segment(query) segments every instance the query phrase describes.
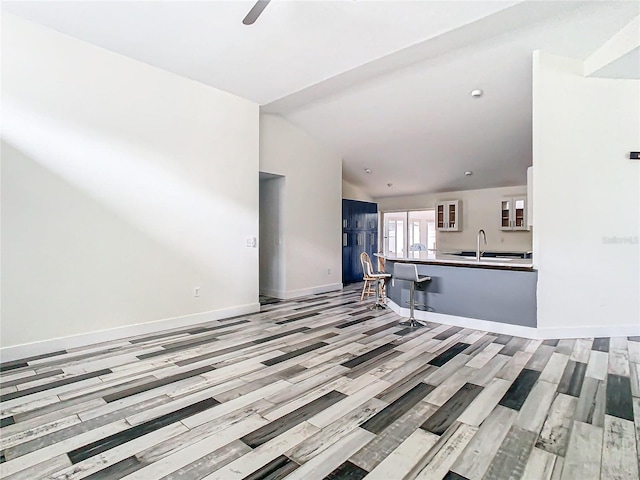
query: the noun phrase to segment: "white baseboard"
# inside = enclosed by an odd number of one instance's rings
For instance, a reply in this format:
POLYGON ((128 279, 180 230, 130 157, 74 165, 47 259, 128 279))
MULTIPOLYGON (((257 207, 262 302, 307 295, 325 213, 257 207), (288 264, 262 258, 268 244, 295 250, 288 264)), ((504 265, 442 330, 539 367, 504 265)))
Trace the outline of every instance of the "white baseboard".
MULTIPOLYGON (((538 338, 536 328, 520 326, 471 318, 423 311, 415 310, 414 315, 417 320, 420 320, 473 329, 495 333, 534 339, 538 338)), ((409 308, 402 308, 388 298, 387 303, 390 308, 399 315, 408 318, 410 314, 409 308)))
POLYGON ((343 289, 343 283, 334 283, 302 289, 285 291, 281 290, 263 289, 259 290, 261 294, 272 297, 282 299, 291 299, 311 295, 324 293, 341 290, 343 289))
POLYGON ((617 337, 640 336, 640 325, 606 325, 604 326, 589 326, 567 327, 538 328, 539 338, 546 339, 581 338, 604 337, 617 337))
MULTIPOLYGON (((414 315, 416 319, 426 321, 496 333, 541 340, 552 339, 566 339, 579 338, 640 336, 640 325, 624 325, 563 327, 555 328, 534 328, 465 317, 415 310, 414 315)), ((409 308, 402 308, 388 298, 387 304, 394 312, 403 317, 409 317, 409 308)))
POLYGON ((284 291, 273 289, 264 288, 260 288, 259 292, 261 296, 262 295, 274 298, 278 298, 282 299, 284 294, 284 291))
MULTIPOLYGON (((97 331, 25 344, 0 348, 0 361, 5 362, 33 356, 141 335, 177 329, 219 319, 259 312, 260 308, 259 302, 230 308, 210 311, 173 318, 97 331)), ((416 310, 415 317, 420 320, 473 329, 534 339, 550 339, 640 336, 640 325, 620 325, 543 328, 526 327, 483 320, 416 310)), ((340 290, 344 287, 339 283, 282 293, 290 296, 282 297, 266 293, 277 298, 294 298, 302 296, 340 290)), ((388 306, 399 315, 405 317, 409 317, 409 309, 400 307, 388 298, 388 306)))
POLYGON ((285 299, 290 299, 309 295, 320 294, 334 291, 343 290, 343 283, 335 283, 333 284, 328 284, 304 289, 292 290, 285 292, 285 299))
POLYGON ((0 361, 5 362, 84 346, 98 343, 122 339, 130 337, 182 328, 202 323, 235 316, 260 312, 260 303, 253 303, 244 305, 155 321, 84 333, 76 335, 57 338, 25 344, 0 348, 0 361))

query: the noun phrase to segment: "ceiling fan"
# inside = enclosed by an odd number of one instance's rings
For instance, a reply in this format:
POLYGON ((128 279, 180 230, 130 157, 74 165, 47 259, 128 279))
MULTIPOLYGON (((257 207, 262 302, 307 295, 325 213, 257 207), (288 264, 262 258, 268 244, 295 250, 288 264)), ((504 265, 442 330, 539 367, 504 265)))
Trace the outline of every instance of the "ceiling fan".
POLYGON ((271 0, 257 0, 257 1, 245 17, 242 22, 245 25, 252 25, 262 13, 271 0))

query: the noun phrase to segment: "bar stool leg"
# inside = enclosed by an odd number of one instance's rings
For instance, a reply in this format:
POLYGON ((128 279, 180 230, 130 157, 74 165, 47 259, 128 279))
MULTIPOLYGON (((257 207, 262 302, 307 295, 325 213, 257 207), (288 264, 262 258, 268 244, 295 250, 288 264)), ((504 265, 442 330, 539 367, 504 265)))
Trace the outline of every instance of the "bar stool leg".
POLYGON ((423 322, 416 320, 414 316, 415 302, 415 282, 411 281, 410 284, 410 297, 409 301, 410 307, 410 316, 408 321, 398 323, 401 325, 410 327, 415 328, 419 328, 427 326, 423 322))
POLYGON ((376 296, 376 300, 374 304, 371 308, 373 310, 381 310, 386 308, 386 306, 380 302, 380 282, 385 280, 377 277, 376 281, 375 290, 376 296))
POLYGON ((414 315, 415 303, 414 304, 415 298, 415 282, 411 282, 410 289, 410 315, 409 322, 415 321, 414 315))

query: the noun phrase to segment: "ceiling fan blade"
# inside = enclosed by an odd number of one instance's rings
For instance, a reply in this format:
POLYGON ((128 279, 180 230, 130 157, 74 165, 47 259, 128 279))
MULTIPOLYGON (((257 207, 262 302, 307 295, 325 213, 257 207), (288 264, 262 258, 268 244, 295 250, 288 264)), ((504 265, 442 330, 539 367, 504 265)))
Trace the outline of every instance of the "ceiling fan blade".
POLYGON ((243 25, 252 25, 257 19, 269 3, 272 0, 258 0, 243 20, 243 25))

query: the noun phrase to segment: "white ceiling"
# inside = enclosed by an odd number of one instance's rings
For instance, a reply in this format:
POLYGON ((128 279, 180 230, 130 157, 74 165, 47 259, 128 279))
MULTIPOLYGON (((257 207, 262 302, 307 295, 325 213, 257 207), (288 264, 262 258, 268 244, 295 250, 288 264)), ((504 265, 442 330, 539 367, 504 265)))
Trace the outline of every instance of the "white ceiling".
POLYGON ((113 51, 255 101, 266 111, 281 114, 344 157, 344 177, 375 196, 383 196, 524 184, 527 166, 531 164, 531 58, 534 49, 542 49, 583 60, 640 12, 640 2, 498 1, 301 1, 273 0, 252 27, 240 23, 254 1, 2 1, 4 10, 113 51), (486 91, 482 98, 472 99, 468 93, 476 87, 486 91), (466 178, 463 171, 472 170, 474 175, 466 178), (373 174, 366 175, 363 168, 372 168, 373 174))
POLYGON ((627 79, 640 79, 640 47, 636 47, 627 53, 612 62, 592 75, 596 77, 627 79))

